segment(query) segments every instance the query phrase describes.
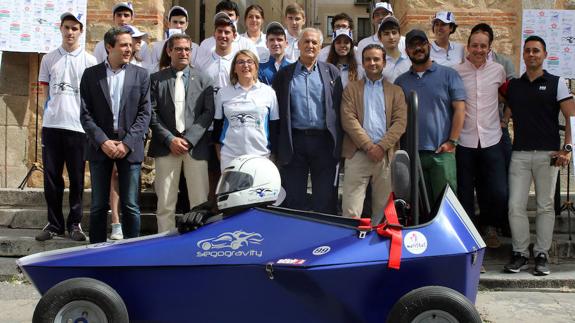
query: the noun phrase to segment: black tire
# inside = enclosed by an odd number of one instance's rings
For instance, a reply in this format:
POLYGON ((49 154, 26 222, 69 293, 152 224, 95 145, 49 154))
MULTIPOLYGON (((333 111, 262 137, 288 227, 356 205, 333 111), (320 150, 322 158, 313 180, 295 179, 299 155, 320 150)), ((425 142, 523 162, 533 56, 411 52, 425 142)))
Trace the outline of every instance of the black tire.
POLYGON ((441 317, 445 320, 437 320, 443 322, 447 321, 452 323, 455 318, 455 322, 464 323, 482 323, 479 313, 471 302, 463 295, 452 289, 440 286, 427 286, 411 291, 402 297, 393 307, 387 319, 387 323, 434 322, 436 317, 441 317), (425 321, 424 317, 430 319, 425 321))
POLYGON ((61 321, 56 319, 60 311, 69 308, 73 309, 76 303, 88 304, 95 307, 96 311, 101 311, 109 323, 125 323, 129 322, 128 312, 122 299, 118 293, 110 286, 100 281, 89 278, 74 278, 59 283, 48 290, 40 300, 35 309, 33 316, 33 323, 61 323, 61 321))

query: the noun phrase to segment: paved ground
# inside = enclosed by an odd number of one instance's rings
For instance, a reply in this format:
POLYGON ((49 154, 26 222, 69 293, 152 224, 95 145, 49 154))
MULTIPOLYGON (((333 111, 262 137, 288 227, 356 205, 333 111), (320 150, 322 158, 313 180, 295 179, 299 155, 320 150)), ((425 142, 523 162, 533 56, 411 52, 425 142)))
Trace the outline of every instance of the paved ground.
MULTIPOLYGON (((544 290, 509 290, 501 291, 485 290, 479 292, 476 305, 485 323, 569 323, 575 322, 575 290, 559 289, 546 289, 544 290)), ((39 295, 31 285, 18 281, 0 282, 0 323, 27 323, 31 321, 34 308, 39 299, 39 295)))

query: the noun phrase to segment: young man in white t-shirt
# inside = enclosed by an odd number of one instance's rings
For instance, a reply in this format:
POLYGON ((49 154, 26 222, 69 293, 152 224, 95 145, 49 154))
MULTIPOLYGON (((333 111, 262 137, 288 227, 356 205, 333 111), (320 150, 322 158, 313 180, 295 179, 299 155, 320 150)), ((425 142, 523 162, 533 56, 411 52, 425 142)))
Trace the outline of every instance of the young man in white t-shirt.
MULTIPOLYGON (((216 7, 216 13, 214 17, 214 23, 220 13, 225 13, 233 23, 234 27, 237 32, 237 22, 240 16, 238 4, 232 1, 225 0, 219 2, 216 7)), ((237 33, 232 41, 232 52, 234 55, 240 50, 246 49, 252 51, 260 59, 257 48, 251 40, 244 37, 240 37, 237 33)), ((200 45, 201 50, 200 55, 214 51, 217 45, 217 38, 213 36, 203 40, 200 45)), ((191 62, 193 66, 195 61, 196 62, 201 60, 201 56, 191 62)))
MULTIPOLYGON (((114 5, 112 9, 114 26, 121 27, 128 25, 133 25, 134 17, 134 11, 133 6, 131 2, 120 2, 114 5)), ((107 59, 108 54, 105 48, 104 41, 100 40, 96 45, 92 54, 96 57, 97 63, 100 63, 107 59)), ((147 52, 147 43, 142 40, 141 48, 141 52, 143 53, 147 52)))
MULTIPOLYGON (((178 32, 185 33, 188 27, 189 19, 188 13, 186 9, 180 6, 173 6, 170 10, 167 17, 167 23, 168 29, 165 33, 165 39, 163 40, 157 41, 148 46, 147 51, 143 53, 144 62, 143 66, 151 73, 157 72, 159 69, 159 63, 164 45, 169 37, 171 32, 178 32)), ((192 42, 191 49, 191 57, 190 61, 191 65, 195 65, 198 53, 199 53, 199 47, 196 43, 192 42)))
POLYGON ((82 215, 82 199, 84 183, 84 172, 85 168, 84 147, 87 143, 83 128, 80 122, 80 80, 85 69, 96 64, 96 59, 80 47, 79 40, 83 31, 83 15, 77 15, 67 12, 61 15, 61 22, 60 31, 62 35, 62 43, 60 47, 44 56, 40 67, 39 80, 46 100, 43 117, 42 140, 42 148, 44 175, 44 191, 48 212, 48 223, 40 234, 36 235, 36 240, 41 241, 49 240, 58 235, 63 235, 67 229, 70 239, 83 242, 86 238, 80 226, 82 215), (62 202, 64 187, 63 168, 66 164, 69 180, 69 197, 70 211, 68 217, 65 222, 62 210, 62 202))

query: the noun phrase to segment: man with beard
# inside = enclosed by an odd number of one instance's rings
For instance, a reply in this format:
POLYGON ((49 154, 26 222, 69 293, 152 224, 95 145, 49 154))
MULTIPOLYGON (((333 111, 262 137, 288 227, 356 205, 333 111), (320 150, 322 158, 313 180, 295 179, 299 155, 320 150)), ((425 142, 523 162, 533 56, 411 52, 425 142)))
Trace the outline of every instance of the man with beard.
POLYGON ((397 78, 395 83, 403 88, 406 98, 413 91, 417 92, 419 105, 418 117, 419 123, 419 153, 427 189, 431 202, 438 199, 446 184, 450 185, 453 191, 457 191, 456 163, 454 154, 465 117, 465 104, 466 94, 462 79, 454 69, 434 63, 430 58, 430 52, 431 46, 425 33, 415 28, 406 35, 406 51, 412 63, 411 69, 397 78))

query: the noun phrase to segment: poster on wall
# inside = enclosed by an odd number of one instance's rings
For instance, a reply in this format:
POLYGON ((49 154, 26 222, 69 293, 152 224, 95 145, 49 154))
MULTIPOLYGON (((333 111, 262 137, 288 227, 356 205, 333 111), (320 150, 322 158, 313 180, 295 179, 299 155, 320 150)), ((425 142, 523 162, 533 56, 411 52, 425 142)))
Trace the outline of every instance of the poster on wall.
MULTIPOLYGON (((28 52, 45 53, 49 52, 60 46, 62 39, 59 29, 60 25, 60 15, 65 12, 71 12, 76 15, 80 13, 85 26, 85 21, 87 6, 87 0, 0 0, 0 51, 28 52)), ((83 33, 79 43, 84 47, 85 41, 85 33, 83 33)))
MULTIPOLYGON (((535 10, 523 10, 522 38, 522 53, 523 51, 523 42, 528 36, 537 35, 544 39, 546 43, 548 56, 544 63, 544 67, 549 73, 569 79, 575 79, 575 10, 533 9, 535 10)), ((521 73, 525 73, 525 65, 521 59, 521 73)))

